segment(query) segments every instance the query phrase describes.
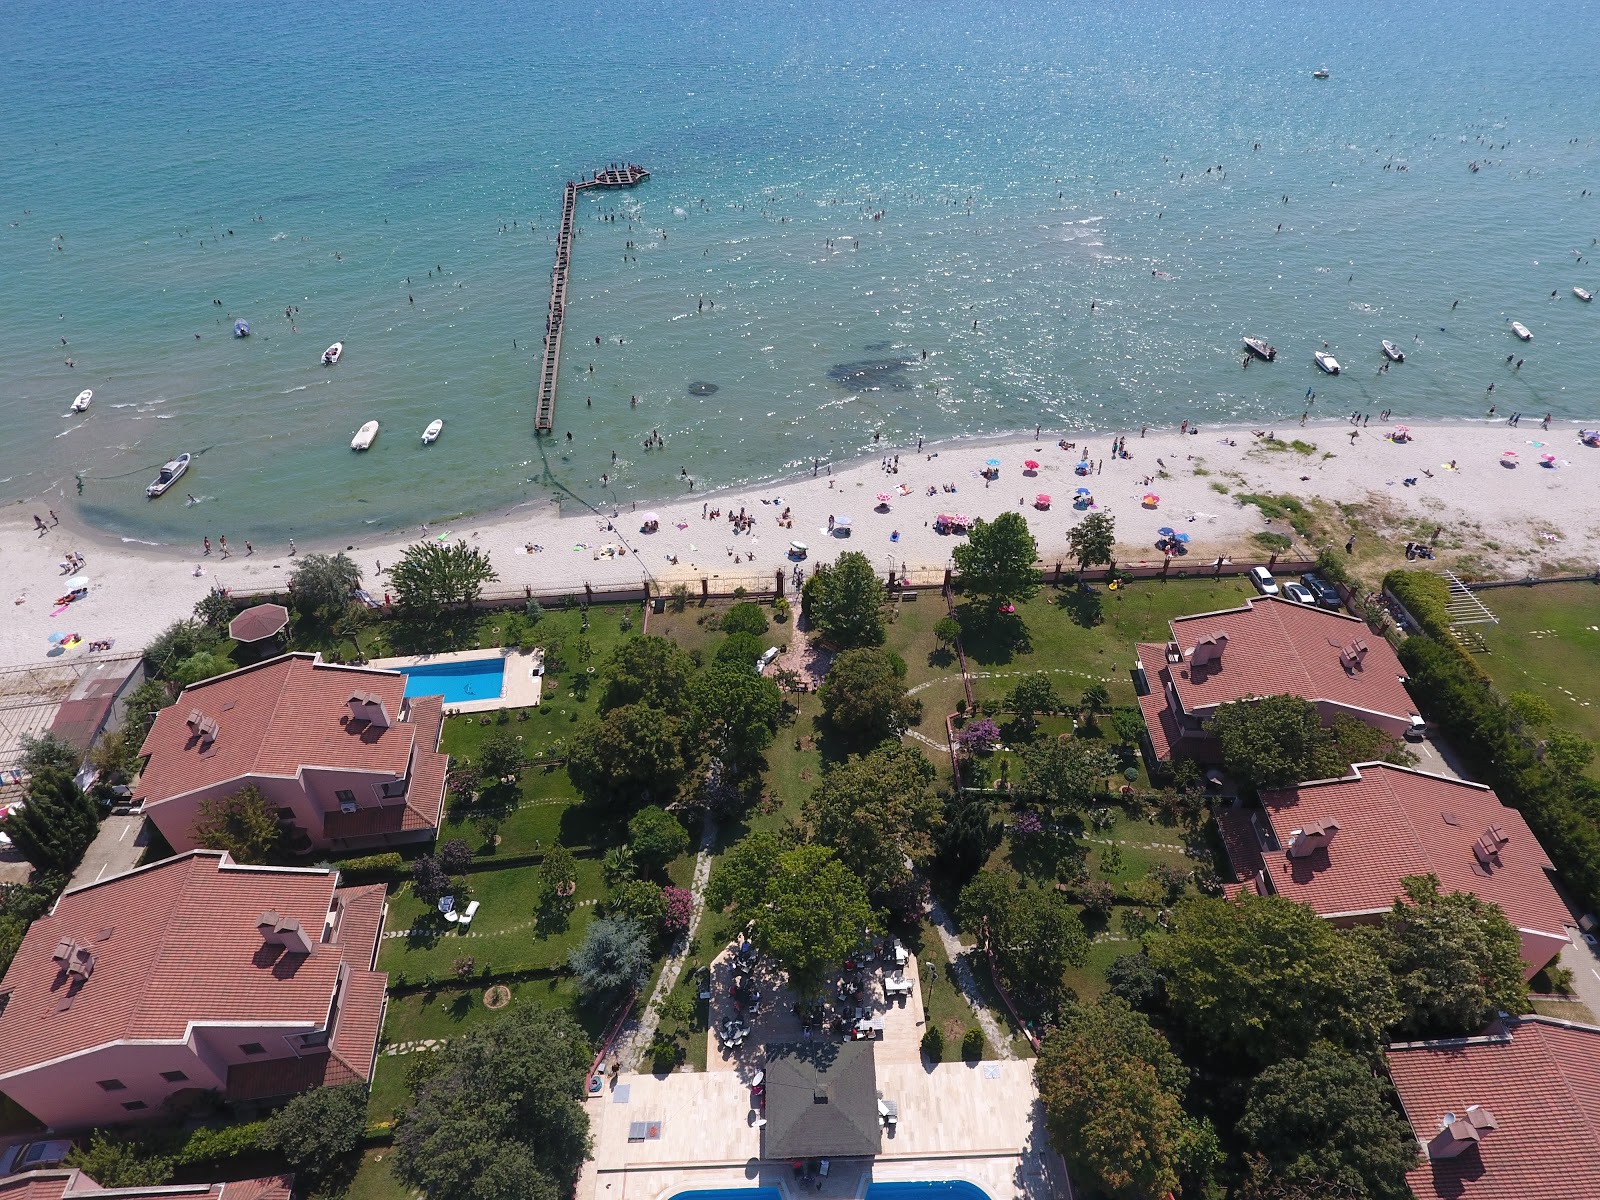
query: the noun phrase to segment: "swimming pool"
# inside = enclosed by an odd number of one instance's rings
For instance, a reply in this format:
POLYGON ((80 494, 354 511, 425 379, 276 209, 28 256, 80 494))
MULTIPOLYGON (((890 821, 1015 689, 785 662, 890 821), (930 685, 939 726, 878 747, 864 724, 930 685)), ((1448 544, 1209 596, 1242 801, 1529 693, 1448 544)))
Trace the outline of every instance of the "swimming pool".
POLYGON ((499 699, 503 694, 505 678, 505 660, 499 657, 436 664, 393 667, 408 677, 404 691, 405 696, 441 696, 446 703, 456 704, 499 699))
MULTIPOLYGON (((987 1193, 973 1184, 958 1180, 873 1183, 867 1187, 866 1200, 990 1200, 987 1193)), ((671 1200, 782 1200, 780 1189, 769 1187, 719 1190, 711 1189, 692 1190, 675 1193, 671 1200)))

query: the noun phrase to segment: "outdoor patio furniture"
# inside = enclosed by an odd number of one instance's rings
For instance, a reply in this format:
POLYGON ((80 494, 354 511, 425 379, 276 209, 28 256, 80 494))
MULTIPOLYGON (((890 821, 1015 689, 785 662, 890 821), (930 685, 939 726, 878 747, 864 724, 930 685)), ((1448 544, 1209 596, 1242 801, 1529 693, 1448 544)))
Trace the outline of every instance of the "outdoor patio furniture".
POLYGON ((470 925, 474 917, 480 906, 480 902, 473 899, 459 917, 459 925, 463 930, 470 925))
POLYGON ((883 1117, 883 1123, 887 1126, 893 1126, 897 1125, 898 1115, 897 1102, 890 1100, 880 1100, 880 1111, 883 1117))
POLYGON ((450 923, 459 923, 461 919, 461 915, 453 911, 444 913, 444 919, 450 923))

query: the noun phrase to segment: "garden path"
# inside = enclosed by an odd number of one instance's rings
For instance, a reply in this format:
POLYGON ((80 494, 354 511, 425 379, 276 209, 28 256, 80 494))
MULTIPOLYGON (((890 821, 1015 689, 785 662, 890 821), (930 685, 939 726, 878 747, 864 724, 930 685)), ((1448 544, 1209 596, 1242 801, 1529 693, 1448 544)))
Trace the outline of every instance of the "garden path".
POLYGON ((936 899, 931 906, 929 918, 936 930, 945 950, 950 978, 973 1011, 979 1026, 1000 1059, 1014 1059, 1009 1038, 984 1000, 967 957, 968 951, 959 941, 954 923, 942 905, 936 899))

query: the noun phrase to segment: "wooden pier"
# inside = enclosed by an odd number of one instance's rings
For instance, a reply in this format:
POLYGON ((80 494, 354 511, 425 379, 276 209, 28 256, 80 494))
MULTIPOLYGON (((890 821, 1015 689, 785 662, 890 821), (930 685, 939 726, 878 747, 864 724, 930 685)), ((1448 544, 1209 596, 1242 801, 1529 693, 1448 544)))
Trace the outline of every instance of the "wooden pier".
POLYGON ((538 380, 538 398, 535 434, 553 433, 561 344, 566 306, 566 297, 577 200, 580 191, 592 188, 625 188, 634 186, 649 178, 649 171, 635 164, 613 165, 604 170, 596 171, 592 177, 578 182, 568 181, 565 186, 562 214, 558 233, 543 351, 538 380))

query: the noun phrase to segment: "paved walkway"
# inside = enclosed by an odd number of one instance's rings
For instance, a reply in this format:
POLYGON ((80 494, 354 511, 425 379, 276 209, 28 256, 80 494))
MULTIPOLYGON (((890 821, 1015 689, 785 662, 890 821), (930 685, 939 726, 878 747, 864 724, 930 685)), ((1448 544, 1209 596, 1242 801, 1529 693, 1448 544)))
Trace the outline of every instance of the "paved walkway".
POLYGON ((671 951, 647 1003, 632 1016, 616 1040, 613 1051, 628 1070, 636 1070, 653 1041, 660 1019, 659 1006, 677 984, 704 910, 705 892, 711 865, 711 853, 718 831, 716 823, 708 816, 705 821, 692 881, 693 906, 689 928, 671 951))
POLYGON ((983 999, 967 957, 970 951, 959 942, 954 923, 941 904, 936 900, 932 904, 929 917, 937 932, 946 953, 950 978, 973 1011, 978 1024, 995 1053, 1003 1060, 1014 1059, 1009 1037, 983 999))
POLYGON ((68 883, 68 889, 84 886, 131 871, 136 867, 148 843, 144 815, 109 816, 102 822, 97 834, 68 883))

